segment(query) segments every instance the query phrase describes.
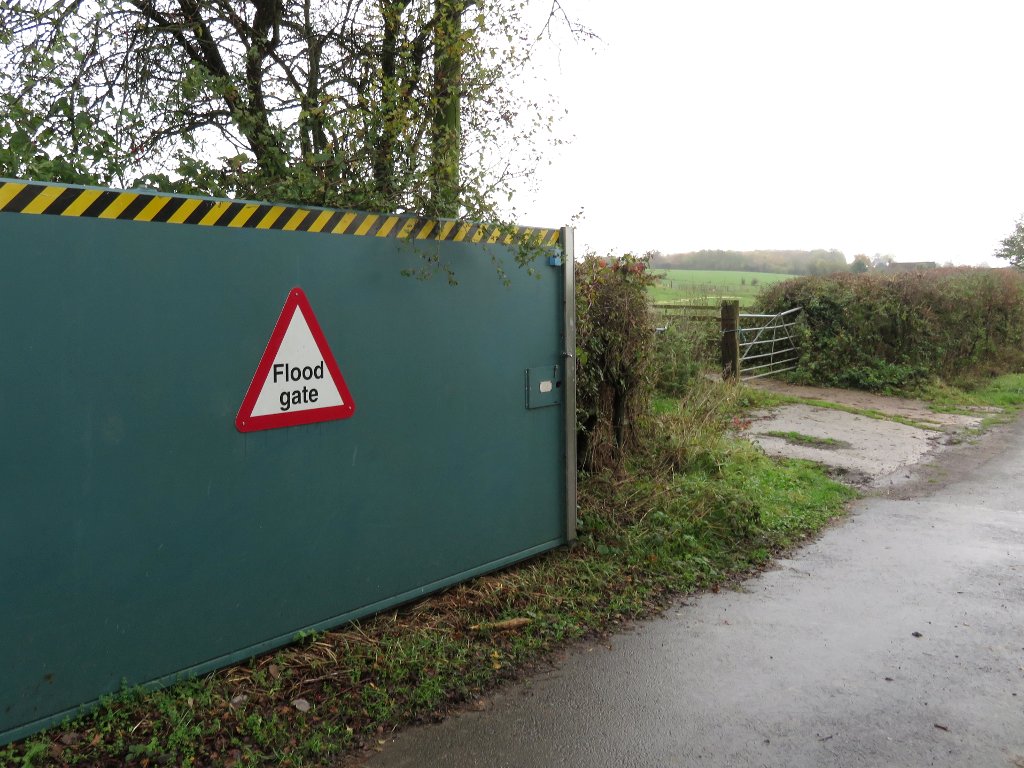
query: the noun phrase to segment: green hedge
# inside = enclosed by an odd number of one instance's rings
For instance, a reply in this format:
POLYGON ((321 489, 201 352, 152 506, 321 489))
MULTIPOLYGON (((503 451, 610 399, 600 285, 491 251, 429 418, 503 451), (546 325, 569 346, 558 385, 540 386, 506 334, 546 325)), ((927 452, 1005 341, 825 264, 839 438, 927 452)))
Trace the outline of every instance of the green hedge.
POLYGON ((903 273, 840 274, 792 279, 767 288, 756 303, 760 311, 778 312, 798 306, 804 309, 798 328, 802 356, 795 377, 807 383, 882 391, 911 388, 937 377, 951 383, 967 383, 972 379, 1021 369, 1024 359, 1024 275, 1013 269, 959 268, 903 273))

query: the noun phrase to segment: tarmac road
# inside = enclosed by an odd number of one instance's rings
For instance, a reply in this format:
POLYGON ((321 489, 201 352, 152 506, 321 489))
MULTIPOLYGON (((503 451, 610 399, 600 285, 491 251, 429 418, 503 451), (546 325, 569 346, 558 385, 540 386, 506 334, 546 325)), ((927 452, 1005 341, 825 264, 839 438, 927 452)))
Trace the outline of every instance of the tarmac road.
POLYGON ((557 668, 494 694, 484 711, 468 711, 439 724, 405 731, 365 763, 375 768, 613 766, 786 766, 935 766, 1024 768, 1024 422, 986 436, 981 445, 956 448, 943 456, 944 467, 920 484, 915 498, 868 498, 855 503, 849 516, 812 544, 733 591, 697 596, 627 633, 575 648, 557 668))

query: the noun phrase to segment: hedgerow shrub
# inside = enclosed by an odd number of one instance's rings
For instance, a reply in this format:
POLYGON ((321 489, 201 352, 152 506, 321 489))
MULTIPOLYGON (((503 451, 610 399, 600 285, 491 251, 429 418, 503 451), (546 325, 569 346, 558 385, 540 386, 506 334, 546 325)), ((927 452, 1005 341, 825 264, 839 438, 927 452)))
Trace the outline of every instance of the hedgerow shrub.
POLYGON ((759 311, 778 312, 798 306, 804 309, 798 326, 801 357, 795 377, 809 383, 882 391, 911 388, 936 377, 955 384, 965 384, 979 377, 1021 369, 1024 359, 1024 277, 1016 269, 953 268, 904 273, 840 274, 792 279, 767 288, 758 299, 759 311))
POLYGON ((628 254, 620 258, 600 258, 592 254, 576 264, 577 352, 577 430, 578 456, 581 468, 590 471, 621 467, 626 453, 637 446, 653 390, 652 356, 654 340, 653 326, 649 314, 646 290, 653 281, 645 259, 628 254))

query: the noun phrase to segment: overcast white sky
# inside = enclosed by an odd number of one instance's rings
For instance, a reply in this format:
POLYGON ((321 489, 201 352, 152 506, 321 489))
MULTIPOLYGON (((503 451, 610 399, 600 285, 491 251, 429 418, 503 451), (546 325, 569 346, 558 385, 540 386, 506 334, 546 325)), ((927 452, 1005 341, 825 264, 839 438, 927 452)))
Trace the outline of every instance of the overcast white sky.
POLYGON ((702 249, 835 248, 847 254, 892 254, 898 260, 1003 265, 990 255, 1024 210, 1024 1, 803 0, 562 0, 563 6, 602 38, 594 43, 564 43, 544 54, 544 85, 568 111, 560 130, 573 141, 548 153, 553 164, 539 169, 540 190, 517 199, 520 221, 547 226, 565 224, 582 207, 585 216, 577 225, 577 248, 611 252, 658 250, 669 253, 702 249))

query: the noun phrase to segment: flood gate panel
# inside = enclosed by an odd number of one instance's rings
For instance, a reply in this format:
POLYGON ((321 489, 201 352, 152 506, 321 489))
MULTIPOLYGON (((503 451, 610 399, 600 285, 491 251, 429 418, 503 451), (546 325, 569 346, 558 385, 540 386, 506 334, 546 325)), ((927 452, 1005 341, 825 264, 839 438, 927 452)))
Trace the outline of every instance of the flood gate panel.
POLYGON ((548 388, 523 396, 532 371, 563 371, 563 269, 542 258, 533 277, 515 265, 512 246, 106 220, 0 212, 0 489, 0 604, 5 608, 0 643, 0 743, 22 736, 117 689, 209 669, 288 641, 304 629, 334 625, 560 544, 566 539, 566 439, 563 400, 548 388), (354 413, 341 420, 241 433, 234 421, 291 290, 302 289, 354 401, 354 413), (423 267, 425 254, 434 253, 455 272, 455 287, 441 274, 425 280, 402 274, 423 267), (492 257, 508 271, 510 286, 500 281, 492 257))

